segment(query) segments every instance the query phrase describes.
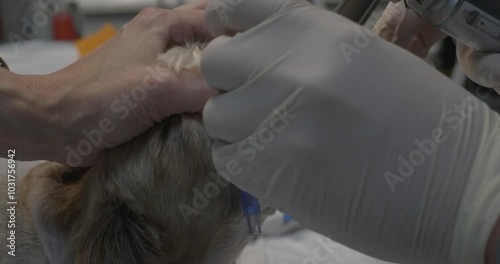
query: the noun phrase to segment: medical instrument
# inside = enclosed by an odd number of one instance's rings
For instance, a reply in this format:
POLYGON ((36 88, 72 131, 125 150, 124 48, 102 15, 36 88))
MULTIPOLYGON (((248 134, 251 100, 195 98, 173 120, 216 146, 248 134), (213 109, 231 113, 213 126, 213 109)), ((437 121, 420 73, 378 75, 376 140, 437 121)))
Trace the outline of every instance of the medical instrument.
POLYGON ((253 236, 257 236, 261 234, 262 230, 261 229, 261 222, 260 215, 261 217, 260 205, 258 199, 250 194, 244 191, 240 191, 240 195, 242 202, 243 209, 245 217, 246 218, 249 231, 249 234, 253 236))
POLYGON ((476 50, 484 52, 500 52, 500 1, 494 0, 490 1, 484 0, 403 0, 408 8, 413 10, 427 19, 436 27, 440 29, 462 43, 476 50))

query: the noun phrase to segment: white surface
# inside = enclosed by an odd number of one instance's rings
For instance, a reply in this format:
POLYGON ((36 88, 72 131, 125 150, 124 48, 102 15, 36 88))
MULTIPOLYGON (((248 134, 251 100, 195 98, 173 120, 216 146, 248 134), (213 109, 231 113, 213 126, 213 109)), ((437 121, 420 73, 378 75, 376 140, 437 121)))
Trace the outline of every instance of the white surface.
MULTIPOLYGON (((15 175, 17 178, 17 184, 20 184, 20 180, 34 167, 44 162, 45 161, 40 161, 24 162, 16 161, 15 166, 15 175)), ((8 160, 6 159, 1 159, 0 157, 0 177, 7 177, 8 165, 8 160)), ((6 190, 0 190, 0 192, 2 195, 8 191, 6 190)), ((7 154, 6 152, 5 155, 7 154)))
POLYGON ((11 71, 20 74, 46 74, 54 72, 74 62, 79 58, 79 54, 76 48, 72 42, 55 42, 39 40, 31 41, 4 44, 0 46, 0 55, 7 63, 11 71))
POLYGON ((236 264, 391 264, 388 262, 378 260, 357 252, 316 233, 308 230, 301 230, 284 236, 266 237, 261 237, 247 246, 242 253, 236 264))
POLYGON ((279 211, 267 218, 262 227, 262 235, 256 240, 252 242, 245 248, 236 264, 322 264, 391 264, 391 263, 375 259, 353 250, 312 231, 304 229, 295 221, 284 222, 284 213, 279 211))
POLYGON ((159 0, 80 0, 79 3, 80 10, 85 14, 99 14, 108 13, 110 14, 119 13, 136 12, 147 7, 158 6, 159 0))
POLYGON ((143 9, 149 7, 154 7, 173 8, 183 4, 192 1, 190 0, 80 0, 79 3, 80 10, 85 14, 113 14, 134 13, 138 12, 143 9))

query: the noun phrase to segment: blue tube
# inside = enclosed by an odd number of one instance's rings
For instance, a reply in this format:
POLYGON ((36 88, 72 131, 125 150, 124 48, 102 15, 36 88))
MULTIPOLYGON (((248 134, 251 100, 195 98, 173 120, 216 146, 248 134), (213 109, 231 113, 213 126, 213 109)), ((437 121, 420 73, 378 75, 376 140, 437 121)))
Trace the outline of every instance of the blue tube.
POLYGON ((261 221, 260 217, 261 215, 260 206, 259 202, 257 198, 243 191, 240 191, 240 195, 242 202, 243 211, 246 218, 249 231, 249 235, 256 236, 260 235, 262 231, 261 230, 261 221))
POLYGON ((292 221, 294 219, 290 218, 292 217, 286 214, 285 215, 284 213, 283 218, 284 223, 288 223, 292 221))

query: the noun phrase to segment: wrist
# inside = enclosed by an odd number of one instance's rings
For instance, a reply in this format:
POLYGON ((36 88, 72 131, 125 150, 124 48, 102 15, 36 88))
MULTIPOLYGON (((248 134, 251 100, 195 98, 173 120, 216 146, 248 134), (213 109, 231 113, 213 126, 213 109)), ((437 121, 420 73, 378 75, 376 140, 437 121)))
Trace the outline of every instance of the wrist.
POLYGON ((58 97, 57 88, 50 80, 49 76, 27 75, 21 75, 8 71, 4 69, 0 69, 0 102, 3 106, 0 115, 0 121, 7 129, 0 134, 1 142, 1 147, 16 148, 19 155, 15 156, 20 160, 35 160, 39 159, 56 160, 58 151, 63 141, 63 134, 59 128, 61 114, 58 108, 59 101, 58 97))

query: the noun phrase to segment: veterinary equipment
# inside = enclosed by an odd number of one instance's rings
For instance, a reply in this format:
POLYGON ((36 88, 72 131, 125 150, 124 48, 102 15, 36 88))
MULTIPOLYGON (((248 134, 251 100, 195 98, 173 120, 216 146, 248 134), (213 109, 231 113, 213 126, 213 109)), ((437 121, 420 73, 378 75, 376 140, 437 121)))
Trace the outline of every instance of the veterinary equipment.
POLYGON ((259 202, 257 198, 246 192, 240 190, 240 194, 242 202, 245 217, 247 221, 249 232, 249 234, 253 236, 257 236, 261 234, 261 222, 260 218, 261 214, 259 202))
MULTIPOLYGON (((492 0, 402 0, 408 7, 427 19, 435 26, 464 44, 479 51, 490 52, 500 51, 500 2, 492 0)), ((382 0, 344 0, 335 5, 333 9, 340 14, 360 24, 364 24, 381 1, 382 0)), ((328 8, 330 5, 330 0, 326 2, 328 8)))
POLYGON ((466 45, 479 51, 490 52, 500 51, 500 1, 491 0, 466 0, 404 0, 407 7, 410 8, 430 21, 435 26, 466 45))

